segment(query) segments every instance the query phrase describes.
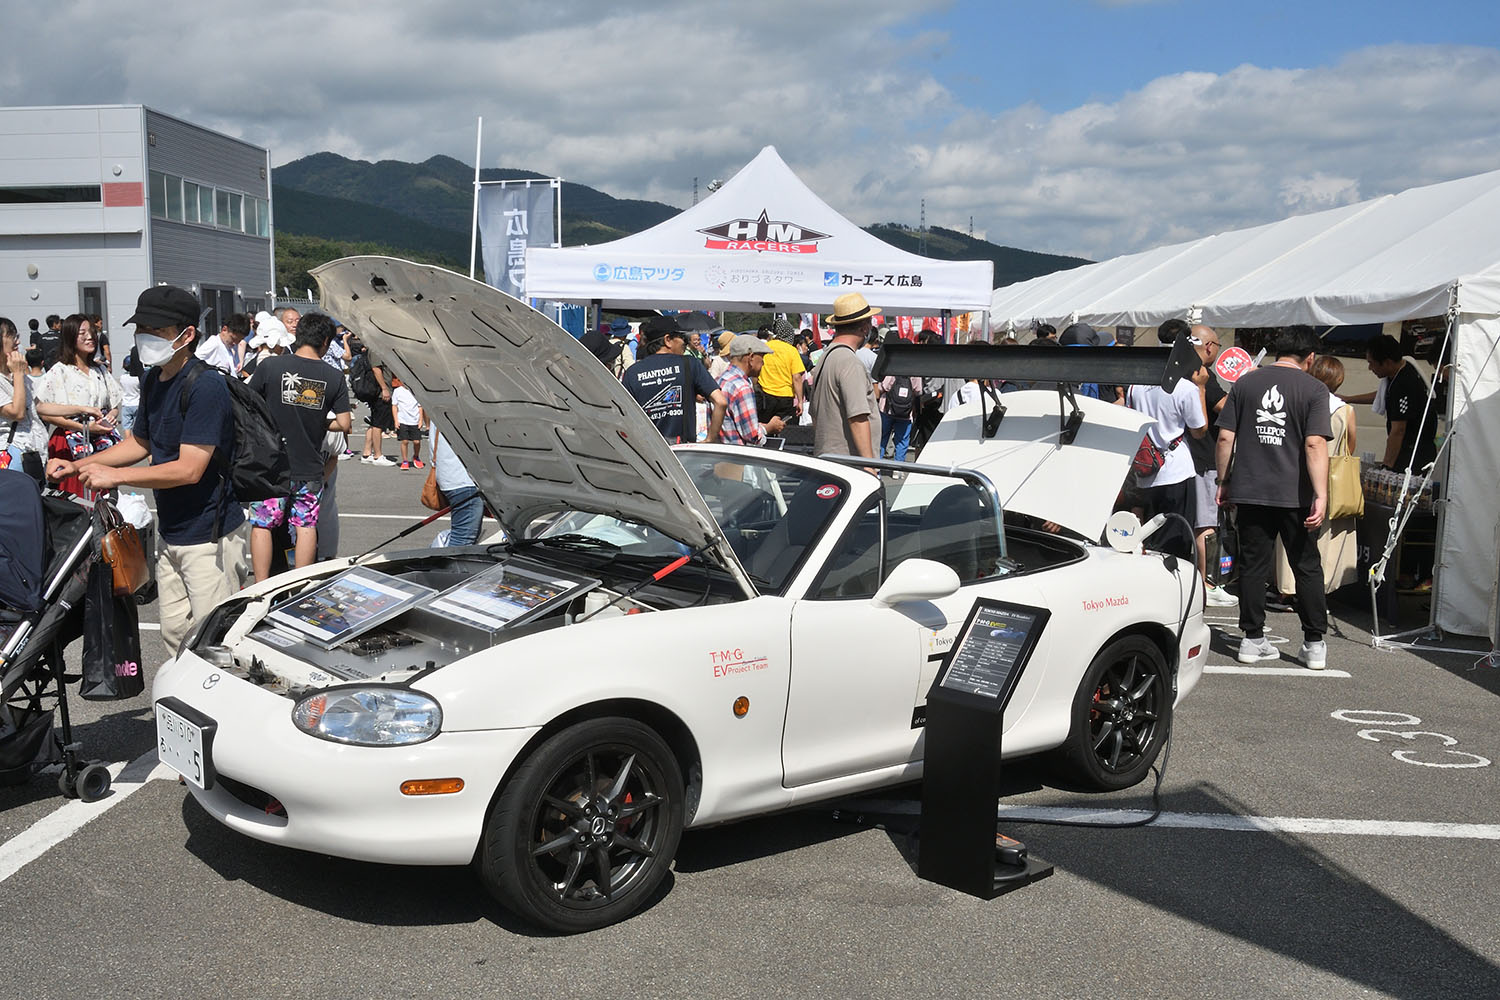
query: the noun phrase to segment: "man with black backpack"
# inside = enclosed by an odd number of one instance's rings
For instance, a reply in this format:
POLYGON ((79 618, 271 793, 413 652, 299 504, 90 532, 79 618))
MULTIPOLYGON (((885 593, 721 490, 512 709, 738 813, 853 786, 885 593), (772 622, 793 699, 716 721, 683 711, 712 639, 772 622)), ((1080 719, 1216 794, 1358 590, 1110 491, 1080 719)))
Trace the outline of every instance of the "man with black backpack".
POLYGON ((54 481, 76 474, 90 489, 105 490, 127 485, 154 489, 160 543, 156 567, 162 640, 173 656, 196 622, 243 586, 246 555, 245 520, 230 478, 236 431, 233 400, 226 381, 193 356, 201 310, 197 298, 184 289, 162 285, 144 291, 128 324, 136 325, 135 352, 146 372, 132 434, 116 445, 75 463, 55 458, 46 470, 54 481), (149 457, 150 465, 136 464, 149 457))
POLYGON ((347 433, 351 425, 349 396, 342 373, 322 360, 336 332, 333 320, 322 313, 312 313, 300 319, 293 354, 266 358, 249 380, 248 389, 264 398, 285 442, 290 464, 291 481, 287 493, 265 499, 251 506, 251 553, 256 582, 264 580, 270 573, 273 555, 272 532, 286 522, 296 527, 295 564, 299 568, 315 562, 324 478, 324 439, 329 430, 347 433))
POLYGON ((366 404, 370 414, 365 418, 366 430, 361 462, 389 467, 396 464, 383 455, 383 434, 389 432, 394 433, 394 416, 391 404, 391 389, 385 378, 384 371, 375 361, 366 347, 353 335, 350 344, 351 359, 349 371, 350 390, 356 399, 366 404))

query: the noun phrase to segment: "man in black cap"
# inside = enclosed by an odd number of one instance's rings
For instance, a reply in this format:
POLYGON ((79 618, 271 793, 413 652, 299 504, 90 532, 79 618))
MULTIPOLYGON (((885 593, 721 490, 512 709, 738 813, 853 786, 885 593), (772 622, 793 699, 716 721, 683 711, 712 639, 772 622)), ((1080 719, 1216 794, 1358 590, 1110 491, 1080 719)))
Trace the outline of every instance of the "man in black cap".
POLYGON ((687 335, 670 316, 654 316, 640 327, 645 355, 625 371, 620 381, 670 443, 696 443, 696 400, 700 396, 711 402, 713 408, 705 440, 717 444, 727 405, 727 399, 701 362, 686 354, 687 335))
MULTIPOLYGON (((1111 347, 1117 344, 1113 334, 1097 330, 1087 323, 1078 322, 1066 327, 1057 341, 1064 347, 1083 346, 1081 347, 1111 347)), ((1077 387, 1080 394, 1102 399, 1107 402, 1124 403, 1124 387, 1115 385, 1098 383, 1083 383, 1077 387)))
POLYGON ((45 332, 38 332, 35 319, 30 321, 30 346, 41 350, 43 354, 42 366, 44 371, 49 369, 58 361, 61 350, 61 333, 60 329, 61 319, 56 313, 46 317, 47 327, 45 332))
POLYGON ((182 404, 183 372, 204 363, 193 357, 201 308, 194 295, 174 286, 156 286, 140 294, 135 314, 126 322, 136 326, 135 351, 146 372, 141 385, 141 398, 132 434, 114 446, 75 463, 54 458, 46 470, 53 480, 77 474, 87 488, 103 490, 123 486, 147 487, 155 490, 160 545, 156 562, 162 640, 174 654, 190 630, 214 605, 235 593, 243 582, 246 544, 243 512, 225 476, 233 458, 234 429, 230 393, 222 377, 197 377, 193 382, 185 408, 182 404), (136 464, 149 457, 150 465, 136 464))

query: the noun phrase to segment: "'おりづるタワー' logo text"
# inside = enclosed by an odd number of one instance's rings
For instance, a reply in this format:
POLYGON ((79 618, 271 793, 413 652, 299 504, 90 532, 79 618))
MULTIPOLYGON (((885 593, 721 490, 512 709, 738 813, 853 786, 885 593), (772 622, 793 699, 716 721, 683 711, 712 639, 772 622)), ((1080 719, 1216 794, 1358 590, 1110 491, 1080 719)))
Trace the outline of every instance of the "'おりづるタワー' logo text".
POLYGON ((767 211, 763 210, 757 219, 735 219, 697 231, 708 237, 705 247, 709 249, 728 250, 754 250, 758 252, 800 253, 816 253, 818 241, 829 238, 829 234, 818 232, 792 222, 770 220, 767 211))

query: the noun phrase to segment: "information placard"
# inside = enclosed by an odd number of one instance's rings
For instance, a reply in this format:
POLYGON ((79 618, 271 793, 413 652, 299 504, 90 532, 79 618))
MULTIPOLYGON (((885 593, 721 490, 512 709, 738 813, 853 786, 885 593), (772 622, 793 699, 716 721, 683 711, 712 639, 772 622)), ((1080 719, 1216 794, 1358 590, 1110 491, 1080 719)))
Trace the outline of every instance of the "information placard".
POLYGON ((1049 609, 990 599, 976 600, 928 694, 918 876, 988 900, 1050 875, 1053 867, 1030 855, 1025 845, 996 832, 996 807, 1000 795, 1005 712, 1050 617, 1049 609))
POLYGON ((1026 661, 1035 645, 1050 613, 1047 609, 991 600, 979 600, 975 605, 937 683, 942 689, 1000 701, 1002 710, 1026 661))

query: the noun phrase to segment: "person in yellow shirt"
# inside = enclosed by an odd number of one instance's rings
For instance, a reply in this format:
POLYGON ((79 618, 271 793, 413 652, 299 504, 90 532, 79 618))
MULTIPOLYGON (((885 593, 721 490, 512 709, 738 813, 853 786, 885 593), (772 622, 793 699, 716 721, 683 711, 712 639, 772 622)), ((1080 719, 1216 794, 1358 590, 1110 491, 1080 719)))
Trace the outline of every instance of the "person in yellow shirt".
POLYGON ((757 410, 761 420, 768 420, 779 415, 786 423, 795 423, 804 409, 804 386, 802 377, 805 367, 801 354, 791 342, 794 331, 786 320, 778 320, 775 327, 762 327, 757 335, 771 348, 772 353, 764 356, 764 363, 757 381, 756 392, 757 410))

